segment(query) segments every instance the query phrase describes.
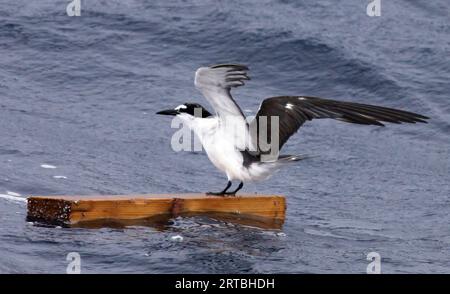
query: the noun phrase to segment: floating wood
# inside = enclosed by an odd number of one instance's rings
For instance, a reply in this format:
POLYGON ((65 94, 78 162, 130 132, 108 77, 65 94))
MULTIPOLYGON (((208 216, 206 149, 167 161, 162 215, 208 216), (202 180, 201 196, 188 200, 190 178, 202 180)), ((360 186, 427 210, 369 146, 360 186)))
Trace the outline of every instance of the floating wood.
POLYGON ((191 216, 204 215, 221 220, 266 228, 280 229, 284 222, 286 206, 284 196, 270 195, 248 194, 222 197, 203 194, 150 194, 148 195, 68 196, 33 196, 28 198, 28 209, 27 220, 49 224, 73 227, 91 227, 140 225, 155 225, 163 223, 169 219, 179 216, 191 216))

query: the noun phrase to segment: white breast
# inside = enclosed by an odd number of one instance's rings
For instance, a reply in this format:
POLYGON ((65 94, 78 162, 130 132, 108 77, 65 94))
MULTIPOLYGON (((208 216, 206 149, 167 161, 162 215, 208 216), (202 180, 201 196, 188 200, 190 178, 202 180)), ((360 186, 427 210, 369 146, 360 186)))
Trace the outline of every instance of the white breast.
POLYGON ((193 118, 191 117, 188 123, 189 127, 194 131, 199 138, 208 157, 214 166, 226 174, 229 180, 238 180, 246 182, 256 180, 261 180, 266 178, 272 173, 274 166, 262 164, 253 164, 247 168, 243 166, 243 156, 238 147, 242 144, 242 138, 237 138, 230 135, 230 131, 220 127, 219 121, 217 117, 209 118, 193 118))

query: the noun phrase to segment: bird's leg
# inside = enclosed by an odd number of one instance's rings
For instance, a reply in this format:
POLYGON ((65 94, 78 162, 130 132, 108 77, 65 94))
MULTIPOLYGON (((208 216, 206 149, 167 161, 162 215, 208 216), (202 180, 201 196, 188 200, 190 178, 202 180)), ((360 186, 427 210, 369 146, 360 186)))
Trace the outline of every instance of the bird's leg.
POLYGON ((231 187, 232 183, 231 181, 228 181, 226 187, 220 192, 208 192, 205 194, 210 195, 225 195, 227 190, 231 187))
POLYGON ((242 190, 243 184, 243 182, 241 181, 237 188, 233 191, 231 192, 226 192, 225 195, 235 195, 241 188, 242 190))

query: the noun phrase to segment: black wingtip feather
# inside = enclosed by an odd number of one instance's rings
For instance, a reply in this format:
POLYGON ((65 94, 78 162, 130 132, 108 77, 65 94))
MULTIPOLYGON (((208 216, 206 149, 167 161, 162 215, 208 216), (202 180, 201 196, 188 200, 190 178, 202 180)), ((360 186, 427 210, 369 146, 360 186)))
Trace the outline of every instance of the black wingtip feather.
POLYGON ((209 67, 212 68, 230 68, 232 70, 243 70, 248 71, 249 69, 246 65, 238 64, 216 64, 218 65, 213 65, 209 67))
MULTIPOLYGON (((258 124, 258 117, 265 116, 270 117, 275 116, 279 116, 280 129, 279 140, 281 148, 291 135, 295 133, 304 122, 315 119, 328 118, 335 119, 341 121, 363 125, 372 125, 385 127, 385 123, 392 123, 396 124, 409 123, 427 123, 428 116, 402 110, 366 104, 326 99, 308 96, 278 96, 265 99, 261 105, 256 118, 252 123, 258 124)), ((268 139, 272 135, 268 134, 268 139)))

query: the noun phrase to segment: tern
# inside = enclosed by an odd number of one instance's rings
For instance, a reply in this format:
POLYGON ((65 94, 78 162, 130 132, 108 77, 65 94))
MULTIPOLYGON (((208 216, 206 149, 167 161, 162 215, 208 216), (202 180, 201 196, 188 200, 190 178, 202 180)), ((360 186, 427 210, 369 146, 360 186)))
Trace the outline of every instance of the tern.
POLYGON ((279 169, 287 164, 307 158, 307 156, 285 155, 279 155, 279 151, 291 136, 306 122, 311 120, 328 118, 349 123, 367 125, 384 126, 383 122, 399 124, 404 123, 426 123, 426 116, 411 112, 391 108, 351 102, 340 101, 308 96, 283 96, 271 97, 263 100, 253 120, 248 120, 231 95, 231 88, 242 86, 250 79, 248 75, 249 68, 245 65, 235 64, 221 64, 205 67, 200 67, 195 74, 195 86, 203 95, 215 111, 214 115, 198 103, 184 103, 172 109, 157 112, 156 114, 178 116, 185 125, 197 135, 208 157, 215 167, 226 174, 228 180, 225 188, 219 192, 207 192, 214 195, 235 195, 243 186, 245 182, 261 180, 266 179, 279 169), (240 180, 239 185, 233 191, 229 191, 233 180, 240 180))

